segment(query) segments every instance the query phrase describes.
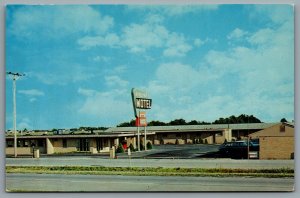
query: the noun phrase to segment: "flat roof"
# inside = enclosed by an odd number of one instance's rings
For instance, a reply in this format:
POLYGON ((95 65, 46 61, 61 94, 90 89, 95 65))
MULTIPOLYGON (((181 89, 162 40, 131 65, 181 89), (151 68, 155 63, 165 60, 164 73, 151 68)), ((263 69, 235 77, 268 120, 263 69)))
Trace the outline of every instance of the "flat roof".
MULTIPOLYGON (((278 124, 278 123, 246 123, 242 124, 218 124, 198 125, 185 125, 165 126, 147 126, 147 131, 154 131, 159 132, 159 131, 163 132, 174 131, 193 131, 198 130, 202 131, 211 130, 222 130, 227 129, 238 130, 259 129, 264 129, 272 126, 278 124)), ((113 127, 108 129, 104 132, 129 132, 136 131, 138 127, 113 127)), ((143 127, 141 127, 140 130, 143 130, 143 127)))
MULTIPOLYGON (((107 137, 126 137, 131 136, 129 137, 135 136, 138 134, 134 132, 135 133, 118 133, 98 134, 80 134, 82 135, 75 134, 65 135, 67 134, 55 135, 26 135, 22 136, 18 135, 17 138, 20 139, 41 139, 48 138, 52 139, 59 138, 88 138, 107 137)), ((6 136, 7 139, 14 139, 14 136, 6 136)), ((147 132, 147 135, 151 135, 155 134, 155 132, 147 132)), ((140 135, 144 135, 144 131, 140 131, 140 135)))
MULTIPOLYGON (((152 135, 158 133, 169 132, 167 133, 176 132, 193 132, 216 131, 221 131, 225 129, 238 130, 247 130, 254 129, 259 130, 263 129, 268 128, 279 123, 245 123, 243 124, 219 124, 197 125, 187 125, 165 126, 147 126, 146 130, 148 135, 152 135)), ((41 135, 43 134, 38 135, 33 133, 22 136, 18 135, 18 138, 28 139, 37 138, 81 138, 86 137, 84 138, 105 137, 114 137, 137 136, 137 127, 112 127, 98 134, 85 133, 79 134, 55 134, 41 135)), ((140 134, 144 134, 144 127, 140 127, 140 134)), ((12 135, 10 136, 6 134, 6 138, 10 139, 15 137, 12 135)))

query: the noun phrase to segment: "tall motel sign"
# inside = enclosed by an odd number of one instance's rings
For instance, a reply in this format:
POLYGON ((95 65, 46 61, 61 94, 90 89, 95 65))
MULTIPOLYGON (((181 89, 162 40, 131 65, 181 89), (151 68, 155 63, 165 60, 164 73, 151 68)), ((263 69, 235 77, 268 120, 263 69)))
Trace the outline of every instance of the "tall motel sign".
POLYGON ((146 140, 146 128, 147 124, 146 117, 146 111, 147 109, 151 109, 152 101, 152 99, 150 99, 146 91, 139 90, 135 88, 132 88, 131 92, 133 107, 134 111, 134 115, 136 119, 137 132, 138 140, 138 151, 140 151, 140 127, 144 127, 144 146, 145 150, 147 149, 146 140))

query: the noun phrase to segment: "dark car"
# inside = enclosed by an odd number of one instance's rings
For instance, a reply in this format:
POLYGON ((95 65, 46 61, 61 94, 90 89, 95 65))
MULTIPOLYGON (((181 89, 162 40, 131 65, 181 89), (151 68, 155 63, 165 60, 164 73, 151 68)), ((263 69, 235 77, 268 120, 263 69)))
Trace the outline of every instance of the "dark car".
MULTIPOLYGON (((227 142, 225 143, 220 146, 219 149, 220 154, 225 157, 236 158, 248 159, 248 141, 246 140, 241 140, 243 141, 227 142)), ((257 144, 251 141, 249 141, 249 152, 254 151, 259 151, 259 144, 257 144)))

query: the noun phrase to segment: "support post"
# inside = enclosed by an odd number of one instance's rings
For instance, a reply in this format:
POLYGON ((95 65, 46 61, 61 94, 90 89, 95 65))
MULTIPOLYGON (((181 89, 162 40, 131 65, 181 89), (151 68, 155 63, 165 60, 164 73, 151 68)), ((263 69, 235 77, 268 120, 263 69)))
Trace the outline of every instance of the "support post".
POLYGON ((14 75, 13 80, 13 120, 14 136, 14 156, 16 159, 17 155, 17 133, 16 129, 17 131, 16 126, 16 79, 14 75))
POLYGON ((147 141, 146 136, 146 126, 144 126, 144 147, 146 152, 147 148, 147 142, 146 139, 147 141))
POLYGON ((139 125, 137 126, 138 138, 138 151, 140 151, 140 138, 139 129, 139 125))

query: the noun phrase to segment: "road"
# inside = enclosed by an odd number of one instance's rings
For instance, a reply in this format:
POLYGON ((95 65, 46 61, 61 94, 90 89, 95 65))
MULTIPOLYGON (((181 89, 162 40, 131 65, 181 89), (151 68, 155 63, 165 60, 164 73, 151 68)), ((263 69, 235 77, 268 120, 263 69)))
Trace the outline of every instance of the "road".
POLYGON ((7 191, 20 191, 53 192, 98 192, 121 191, 152 191, 156 192, 171 191, 251 191, 292 191, 294 187, 294 179, 288 178, 258 178, 236 177, 226 177, 222 178, 212 177, 183 177, 137 176, 129 176, 89 175, 67 175, 45 174, 7 174, 6 181, 6 187, 7 191))

